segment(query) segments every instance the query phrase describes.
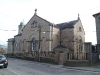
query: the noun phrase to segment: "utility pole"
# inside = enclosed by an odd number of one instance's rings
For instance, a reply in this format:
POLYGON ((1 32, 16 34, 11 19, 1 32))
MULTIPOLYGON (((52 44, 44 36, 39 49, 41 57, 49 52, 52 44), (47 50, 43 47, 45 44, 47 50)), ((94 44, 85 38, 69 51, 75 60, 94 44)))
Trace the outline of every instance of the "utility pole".
POLYGON ((39 25, 39 43, 38 54, 38 60, 40 63, 40 49, 41 37, 41 25, 39 25))

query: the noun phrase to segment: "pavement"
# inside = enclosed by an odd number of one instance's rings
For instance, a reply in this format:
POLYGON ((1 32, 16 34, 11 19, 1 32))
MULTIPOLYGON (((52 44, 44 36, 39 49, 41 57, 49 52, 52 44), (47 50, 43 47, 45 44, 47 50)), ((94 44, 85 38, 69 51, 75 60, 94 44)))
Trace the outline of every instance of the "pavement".
POLYGON ((99 72, 100 74, 100 61, 99 63, 91 66, 83 67, 73 67, 60 65, 54 65, 49 67, 58 68, 65 68, 71 70, 80 71, 84 71, 95 72, 99 72))
MULTIPOLYGON (((97 63, 91 66, 77 67, 73 67, 60 65, 56 65, 47 63, 34 62, 34 64, 43 65, 44 65, 51 68, 58 69, 66 70, 67 69, 73 71, 71 70, 75 71, 79 71, 88 72, 99 73, 100 75, 100 62, 97 63)), ((28 62, 33 64, 33 61, 30 61, 28 62)), ((24 61, 26 61, 25 59, 24 61)), ((16 61, 17 61, 17 60, 16 59, 16 61)))

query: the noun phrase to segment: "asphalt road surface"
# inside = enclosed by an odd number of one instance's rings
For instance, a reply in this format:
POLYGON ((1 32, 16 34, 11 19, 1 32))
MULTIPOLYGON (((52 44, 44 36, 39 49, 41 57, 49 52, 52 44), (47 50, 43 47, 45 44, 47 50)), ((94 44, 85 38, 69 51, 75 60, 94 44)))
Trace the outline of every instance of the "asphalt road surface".
POLYGON ((80 69, 76 67, 69 67, 60 65, 56 65, 44 63, 35 62, 31 61, 23 60, 11 58, 9 58, 8 61, 9 63, 8 68, 0 68, 0 75, 100 75, 100 68, 92 68, 94 67, 90 68, 92 67, 89 68, 85 67, 80 69))

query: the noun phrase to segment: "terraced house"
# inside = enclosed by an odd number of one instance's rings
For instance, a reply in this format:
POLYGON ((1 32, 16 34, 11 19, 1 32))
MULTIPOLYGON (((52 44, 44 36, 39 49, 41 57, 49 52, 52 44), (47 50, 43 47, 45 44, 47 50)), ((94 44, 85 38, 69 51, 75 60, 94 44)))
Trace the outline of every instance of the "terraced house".
POLYGON ((27 57, 33 57, 37 56, 37 53, 35 52, 40 52, 40 57, 45 57, 49 56, 47 57, 53 56, 51 57, 56 58, 62 62, 59 63, 62 63, 66 61, 67 60, 72 60, 76 59, 81 60, 85 60, 86 58, 85 41, 85 34, 84 29, 81 22, 79 15, 78 14, 78 18, 75 20, 58 24, 54 24, 44 19, 37 15, 36 10, 33 16, 28 22, 25 26, 23 22, 22 21, 18 27, 19 28, 18 30, 18 34, 13 37, 15 38, 8 39, 8 54, 12 53, 17 54, 22 54, 27 57), (60 53, 60 57, 58 57, 58 59, 57 56, 58 55, 59 55, 60 53), (51 56, 50 54, 51 52, 51 56))

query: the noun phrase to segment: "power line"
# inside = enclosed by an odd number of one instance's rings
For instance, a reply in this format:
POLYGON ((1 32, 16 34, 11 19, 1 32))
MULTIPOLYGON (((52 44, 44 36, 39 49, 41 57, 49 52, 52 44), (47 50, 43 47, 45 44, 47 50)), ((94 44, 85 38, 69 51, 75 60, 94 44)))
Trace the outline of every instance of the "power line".
MULTIPOLYGON (((0 12, 2 14, 10 17, 15 19, 19 21, 19 19, 13 16, 6 14, 2 12, 0 12)), ((2 9, 6 11, 15 15, 15 14, 4 8, 0 7, 2 9)))
MULTIPOLYGON (((19 31, 17 30, 4 30, 0 29, 2 31, 19 31)), ((84 31, 87 32, 98 32, 96 31, 84 31)))
POLYGON ((100 8, 100 6, 99 6, 92 8, 81 12, 79 13, 83 13, 87 11, 93 10, 97 8, 100 8))
MULTIPOLYGON (((79 12, 80 15, 80 13, 84 13, 95 9, 100 8, 100 6, 97 6, 99 7, 95 7, 84 11, 79 12)), ((70 15, 59 18, 58 19, 66 18, 70 17, 70 18, 76 15, 77 14, 78 14, 79 13, 73 13, 74 14, 70 14, 70 15)), ((85 17, 84 21, 90 14, 90 13, 87 14, 83 16, 83 15, 80 16, 85 17)), ((91 16, 92 16, 92 15, 91 14, 91 16)), ((55 18, 55 20, 56 20, 56 19, 55 18)))
POLYGON ((19 21, 19 19, 9 15, 2 12, 0 12, 2 14, 10 17, 19 21))
MULTIPOLYGON (((100 6, 96 7, 89 9, 85 11, 79 12, 82 13, 83 13, 87 11, 93 10, 99 8, 100 8, 100 6)), ((2 14, 6 15, 15 19, 20 20, 10 15, 6 14, 2 12, 0 12, 2 14)), ((4 31, 18 31, 16 30, 2 30, 4 31)), ((65 17, 67 17, 70 16, 69 17, 74 15, 75 13, 72 14, 67 16, 65 17)), ((87 32, 97 32, 95 31, 84 31, 87 32)), ((85 19, 88 15, 87 13, 86 17, 84 16, 81 17, 85 17, 85 19)), ((1 7, 0 6, 0 8, 1 8, 1 7)), ((7 11, 8 11, 8 10, 7 9, 7 11)), ((62 16, 62 18, 63 18, 63 17, 62 16)), ((60 17, 60 19, 61 19, 61 18, 60 17)), ((1 30, 3 29, 0 29, 1 30)))
POLYGON ((13 13, 8 10, 4 8, 0 7, 0 8, 9 12, 13 14, 15 13, 13 13))
MULTIPOLYGON (((0 12, 2 14, 6 15, 19 21, 20 19, 17 18, 10 15, 6 14, 2 12, 0 12)), ((87 11, 93 10, 97 8, 100 8, 100 6, 96 7, 95 7, 84 11, 80 12, 79 13, 83 13, 87 11)), ((67 16, 64 16, 66 17, 67 17, 67 18, 72 16, 78 14, 78 13, 74 13, 67 16)), ((9 12, 9 11, 1 7, 0 8, 1 8, 9 12)), ((88 14, 85 16, 81 16, 84 17, 86 18, 88 14)), ((61 18, 57 18, 60 19, 61 19, 61 18)), ((12 13, 11 11, 10 13, 12 13)), ((63 16, 62 19, 63 18, 64 18, 63 16)), ((55 20, 56 20, 56 19, 55 18, 55 20)))
POLYGON ((97 32, 95 31, 84 31, 87 32, 97 32))
POLYGON ((0 31, 18 31, 16 30, 4 30, 0 29, 0 31))

